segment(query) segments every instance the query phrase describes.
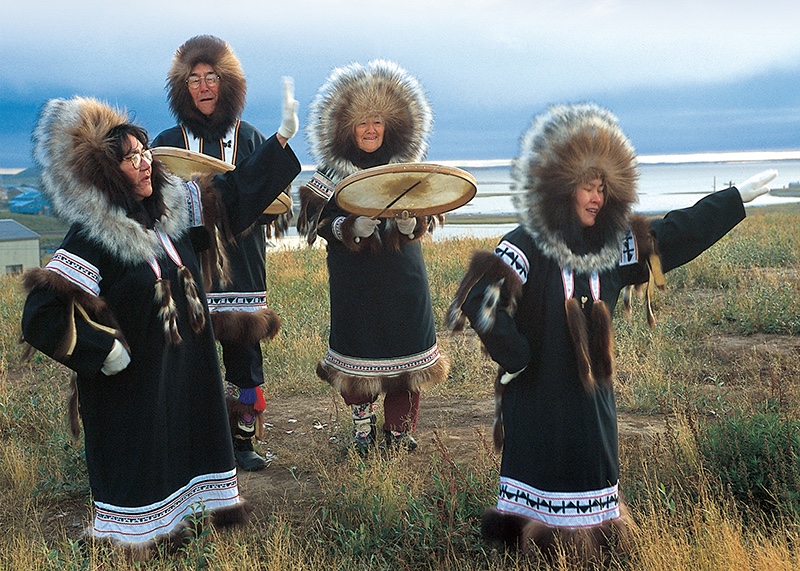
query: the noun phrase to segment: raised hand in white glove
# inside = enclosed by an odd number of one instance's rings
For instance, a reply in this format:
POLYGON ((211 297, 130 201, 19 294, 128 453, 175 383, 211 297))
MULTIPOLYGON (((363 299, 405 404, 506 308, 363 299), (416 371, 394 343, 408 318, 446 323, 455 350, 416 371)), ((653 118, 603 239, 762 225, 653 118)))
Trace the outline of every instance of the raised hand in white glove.
POLYGON ((278 130, 278 134, 288 140, 296 134, 299 128, 299 121, 297 113, 299 103, 294 97, 294 82, 292 77, 283 77, 284 95, 282 113, 282 122, 278 130))
POLYGON ((376 228, 380 223, 380 219, 374 219, 364 216, 358 216, 354 222, 353 227, 353 232, 357 238, 366 238, 372 235, 376 228))
POLYGON ((125 369, 131 361, 130 356, 125 348, 119 340, 115 339, 111 349, 105 360, 101 370, 105 375, 110 376, 114 375, 125 369))
POLYGON ((767 169, 745 180, 743 183, 735 185, 739 192, 743 203, 747 203, 760 196, 769 192, 768 184, 777 177, 778 173, 776 169, 767 169))
POLYGON ((524 368, 516 372, 512 373, 507 372, 502 375, 499 382, 503 385, 507 385, 509 383, 515 378, 523 371, 524 371, 526 367, 522 367, 524 368))
POLYGON ((415 217, 403 219, 404 218, 398 218, 395 220, 399 232, 407 236, 412 239, 414 237, 413 233, 416 227, 417 221, 415 217))

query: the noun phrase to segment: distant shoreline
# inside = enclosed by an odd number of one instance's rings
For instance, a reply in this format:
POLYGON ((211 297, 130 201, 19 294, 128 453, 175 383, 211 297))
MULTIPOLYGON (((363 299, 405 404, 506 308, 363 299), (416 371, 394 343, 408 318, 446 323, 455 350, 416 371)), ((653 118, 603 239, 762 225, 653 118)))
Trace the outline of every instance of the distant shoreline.
MULTIPOLYGON (((733 151, 655 154, 641 155, 637 157, 639 164, 645 165, 704 163, 755 162, 793 160, 800 160, 800 150, 770 150, 766 151, 733 151)), ((428 159, 427 162, 468 169, 475 168, 510 167, 513 162, 513 158, 495 158, 491 159, 428 159)), ((13 168, 0 168, 0 176, 9 176, 17 174, 31 167, 13 168)), ((301 164, 302 172, 313 172, 316 168, 314 164, 301 164)))

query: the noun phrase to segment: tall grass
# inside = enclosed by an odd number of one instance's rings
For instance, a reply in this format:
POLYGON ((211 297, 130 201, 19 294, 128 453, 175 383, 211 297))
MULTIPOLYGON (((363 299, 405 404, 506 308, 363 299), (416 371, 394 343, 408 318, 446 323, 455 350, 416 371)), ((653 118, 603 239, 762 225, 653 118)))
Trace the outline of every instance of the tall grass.
MULTIPOLYGON (((787 436, 798 419, 798 321, 797 260, 800 244, 800 214, 788 209, 752 212, 745 222, 701 257, 667 275, 667 290, 654 298, 658 325, 648 328, 639 302, 629 317, 617 308, 618 406, 621 413, 648 416, 666 428, 656 433, 621 434, 621 483, 637 523, 633 553, 614 560, 614 568, 644 570, 800 569, 800 520, 790 506, 792 482, 799 482, 800 464, 787 436), (781 482, 757 481, 758 472, 742 460, 731 460, 737 470, 722 471, 718 454, 726 449, 744 454, 754 442, 763 442, 758 454, 781 475, 781 482), (747 485, 768 503, 769 511, 748 500, 747 485), (753 427, 745 420, 767 414, 769 422, 753 427)), ((549 564, 482 544, 479 529, 480 512, 494 502, 500 461, 485 439, 486 427, 476 427, 470 458, 461 458, 434 434, 434 450, 395 457, 374 456, 365 460, 343 451, 323 430, 304 439, 303 449, 274 450, 283 458, 290 458, 299 487, 291 500, 271 502, 272 509, 243 530, 203 533, 179 556, 166 556, 134 565, 112 550, 75 542, 88 519, 90 501, 81 444, 68 437, 63 421, 67 370, 38 355, 27 364, 19 364, 18 328, 23 300, 18 276, 0 279, 0 568, 24 571, 39 569, 270 569, 444 569, 449 570, 568 569, 564 560, 549 564)), ((324 249, 277 250, 268 257, 269 304, 283 317, 282 332, 264 348, 269 398, 327 395, 330 389, 316 378, 314 366, 327 347, 328 299, 324 249)), ((454 362, 449 380, 428 393, 443 400, 490 399, 494 366, 482 356, 474 333, 452 336, 440 330, 440 342, 454 362)), ((436 319, 440 325, 473 248, 492 249, 496 239, 455 239, 424 244, 436 319)))

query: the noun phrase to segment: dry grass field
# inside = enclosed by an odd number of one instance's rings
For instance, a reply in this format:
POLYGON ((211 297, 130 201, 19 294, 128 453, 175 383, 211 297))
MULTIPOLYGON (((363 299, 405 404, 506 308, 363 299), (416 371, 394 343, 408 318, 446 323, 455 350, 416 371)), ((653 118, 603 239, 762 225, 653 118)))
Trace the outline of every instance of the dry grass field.
MULTIPOLYGON (((65 391, 70 372, 41 355, 20 363, 19 320, 23 299, 19 277, 0 277, 0 570, 68 569, 363 570, 445 569, 450 570, 571 569, 565 558, 549 563, 482 544, 479 529, 480 513, 495 502, 500 457, 490 446, 493 365, 482 356, 477 338, 470 332, 453 336, 440 329, 440 345, 454 362, 449 380, 423 393, 418 430, 419 450, 394 456, 356 457, 347 445, 351 420, 340 398, 314 376, 314 367, 327 345, 327 278, 323 249, 276 249, 268 259, 269 304, 281 314, 285 325, 277 338, 264 347, 267 382, 266 439, 259 446, 278 455, 266 471, 240 474, 242 492, 255 508, 250 526, 233 531, 206 530, 179 555, 161 555, 146 563, 132 563, 113 550, 77 541, 90 519, 90 499, 80 440, 70 438, 65 421, 65 391)), ((655 299, 657 326, 649 329, 639 302, 631 315, 615 314, 619 374, 616 383, 620 425, 621 484, 638 526, 632 553, 611 559, 610 568, 630 570, 786 570, 800 568, 800 379, 800 287, 797 282, 800 253, 800 210, 792 206, 752 210, 740 226, 697 260, 667 275, 667 290, 655 299)), ((439 324, 474 248, 492 249, 497 239, 465 238, 425 243, 425 255, 439 324)))

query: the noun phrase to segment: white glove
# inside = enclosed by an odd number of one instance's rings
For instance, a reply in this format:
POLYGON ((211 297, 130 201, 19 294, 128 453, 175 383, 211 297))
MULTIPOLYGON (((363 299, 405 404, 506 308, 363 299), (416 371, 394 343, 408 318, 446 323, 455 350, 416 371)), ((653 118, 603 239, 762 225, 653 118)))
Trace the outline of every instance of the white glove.
POLYGON ((101 370, 105 375, 110 376, 114 375, 125 369, 131 361, 130 356, 127 351, 119 340, 115 339, 111 349, 104 362, 104 364, 101 370))
POLYGON ((772 169, 768 169, 757 174, 749 178, 742 183, 735 185, 739 192, 742 202, 746 203, 751 201, 757 197, 769 192, 768 184, 778 176, 777 170, 772 169))
POLYGON ((299 128, 299 121, 297 113, 299 102, 294 97, 294 82, 292 77, 283 77, 284 87, 284 94, 282 114, 282 123, 278 130, 278 134, 287 139, 292 138, 297 132, 299 128))
POLYGON ((417 219, 413 217, 411 218, 405 218, 407 219, 399 218, 395 219, 397 227, 400 233, 406 235, 413 240, 414 236, 413 233, 416 227, 417 219))
POLYGON ((507 372, 502 375, 499 382, 503 385, 506 385, 512 381, 517 376, 523 371, 524 371, 526 367, 524 367, 518 371, 514 373, 509 373, 507 372))
POLYGON ((376 228, 380 223, 380 219, 374 219, 364 216, 358 216, 354 222, 353 227, 353 232, 357 238, 366 238, 372 235, 376 228))

